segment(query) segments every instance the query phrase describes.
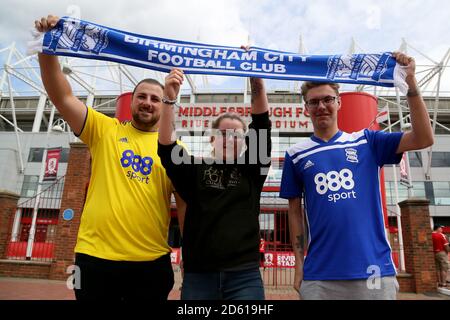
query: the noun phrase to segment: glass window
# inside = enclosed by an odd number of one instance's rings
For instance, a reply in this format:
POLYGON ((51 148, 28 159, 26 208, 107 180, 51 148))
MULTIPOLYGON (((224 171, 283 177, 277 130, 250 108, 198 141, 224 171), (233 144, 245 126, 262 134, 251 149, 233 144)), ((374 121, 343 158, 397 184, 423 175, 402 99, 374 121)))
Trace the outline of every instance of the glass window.
POLYGON ((424 182, 413 182, 413 187, 414 197, 417 197, 426 198, 425 186, 424 182))
POLYGON ((266 182, 266 183, 281 182, 282 170, 281 168, 274 168, 274 163, 272 163, 272 166, 267 177, 266 182))
POLYGON ((420 152, 408 152, 409 160, 410 163, 410 167, 421 167, 423 166, 422 157, 420 152))
POLYGON ((263 230, 274 230, 274 214, 272 213, 261 213, 259 216, 260 229, 263 230))
POLYGON ((386 203, 389 205, 394 205, 395 203, 395 192, 393 182, 386 181, 385 183, 386 197, 386 203))
POLYGON ((450 153, 448 152, 434 152, 432 153, 432 157, 431 166, 434 167, 450 167, 450 153))
POLYGON ((64 183, 65 179, 58 179, 56 183, 54 182, 56 181, 50 181, 42 182, 42 191, 43 191, 42 195, 42 199, 46 199, 51 201, 55 199, 62 199, 64 188, 64 183))
POLYGON ((29 156, 28 158, 28 162, 41 162, 42 160, 44 149, 45 148, 30 148, 29 156))
POLYGON ((278 194, 279 196, 278 192, 262 192, 261 195, 261 197, 270 198, 278 198, 278 194))
POLYGON ((435 205, 435 200, 433 187, 433 183, 430 181, 426 181, 424 182, 425 188, 426 198, 430 200, 430 205, 435 205))
MULTIPOLYGON (((43 155, 44 151, 44 148, 30 148, 30 154, 29 152, 28 162, 41 162, 42 160, 43 155)), ((60 162, 63 163, 67 163, 68 161, 70 150, 69 148, 62 148, 61 154, 60 157, 60 162)))
MULTIPOLYGON (((400 202, 408 198, 408 188, 402 184, 398 183, 397 182, 398 190, 398 202, 400 202)), ((398 203, 397 202, 395 198, 395 190, 393 185, 394 199, 394 203, 398 203)))
POLYGON ((26 197, 24 198, 33 197, 37 191, 39 176, 29 175, 25 175, 23 181, 21 193, 21 197, 26 197))
POLYGON ((285 93, 287 94, 277 93, 273 93, 267 95, 269 103, 299 103, 300 101, 300 96, 299 94, 285 93))
POLYGON ((434 195, 435 205, 450 205, 450 182, 433 182, 433 189, 434 195))
POLYGON ((199 103, 242 103, 243 101, 243 95, 241 94, 200 94, 196 95, 196 102, 199 103))
POLYGON ((63 148, 61 152, 60 158, 59 162, 63 163, 67 163, 69 158, 70 149, 68 148, 63 148))
MULTIPOLYGON (((408 188, 398 182, 397 184, 398 190, 398 200, 397 202, 395 191, 395 186, 393 181, 385 181, 386 195, 386 203, 389 205, 394 205, 408 198, 408 188)), ((425 182, 413 182, 413 188, 414 196, 417 197, 427 198, 427 195, 425 191, 425 182)))

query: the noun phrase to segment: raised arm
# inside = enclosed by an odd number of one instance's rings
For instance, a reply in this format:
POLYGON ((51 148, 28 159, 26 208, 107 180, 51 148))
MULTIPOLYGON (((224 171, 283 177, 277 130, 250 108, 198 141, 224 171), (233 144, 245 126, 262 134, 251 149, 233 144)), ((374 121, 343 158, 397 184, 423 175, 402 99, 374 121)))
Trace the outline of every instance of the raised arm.
POLYGON ((305 235, 304 220, 303 213, 301 207, 301 198, 293 198, 289 200, 288 216, 290 235, 291 241, 295 256, 295 263, 296 261, 295 269, 294 284, 294 288, 298 293, 303 279, 303 272, 305 235))
POLYGON ((428 112, 424 101, 420 93, 415 75, 415 62, 413 58, 401 53, 395 52, 393 55, 399 64, 406 67, 407 76, 406 81, 408 85, 407 101, 410 109, 411 127, 411 131, 404 133, 397 149, 397 154, 405 151, 422 149, 431 146, 434 142, 433 133, 428 112))
POLYGON ((268 100, 265 88, 263 79, 259 78, 250 78, 251 90, 251 110, 252 114, 260 114, 264 113, 268 111, 268 100))
MULTIPOLYGON (((251 91, 251 110, 252 114, 259 114, 264 113, 268 111, 268 101, 263 79, 251 77, 250 79, 251 91)), ((248 51, 250 46, 241 45, 241 49, 248 51)))
POLYGON ((163 145, 169 145, 175 142, 175 136, 173 133, 175 129, 174 124, 174 116, 173 103, 169 103, 166 101, 176 101, 179 91, 184 79, 183 72, 181 69, 175 69, 177 68, 171 70, 171 71, 165 80, 165 86, 164 90, 163 103, 160 120, 159 131, 159 143, 163 145))
MULTIPOLYGON (((57 56, 53 56, 39 53, 38 57, 41 73, 42 82, 49 97, 64 119, 70 126, 76 135, 80 134, 84 124, 87 112, 86 106, 78 98, 74 96, 70 85, 62 71, 57 56)), ((36 20, 35 25, 36 29, 41 32, 46 32, 55 26, 59 19, 58 17, 50 15, 46 18, 41 18, 41 20, 36 20)))

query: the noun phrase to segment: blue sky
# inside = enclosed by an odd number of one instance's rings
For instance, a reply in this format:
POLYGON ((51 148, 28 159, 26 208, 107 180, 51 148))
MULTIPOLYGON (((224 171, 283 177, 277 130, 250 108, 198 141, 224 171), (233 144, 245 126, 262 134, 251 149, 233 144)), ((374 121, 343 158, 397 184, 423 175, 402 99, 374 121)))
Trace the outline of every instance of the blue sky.
MULTIPOLYGON (((441 60, 450 46, 450 2, 444 1, 392 0, 386 1, 356 0, 336 1, 322 0, 310 1, 288 0, 281 1, 271 0, 219 0, 209 1, 205 0, 163 1, 148 0, 108 1, 43 0, 34 2, 22 0, 2 0, 2 7, 13 10, 0 10, 0 48, 4 48, 14 40, 20 51, 25 52, 26 42, 30 39, 29 32, 35 19, 51 13, 61 16, 66 15, 79 15, 82 19, 133 32, 154 36, 207 43, 237 46, 247 43, 249 37, 251 44, 261 47, 298 52, 300 34, 308 54, 328 54, 347 53, 354 38, 357 52, 377 52, 398 50, 403 37, 414 47, 436 61, 441 60)), ((241 87, 244 80, 228 77, 208 77, 210 87, 219 89, 241 87)), ((419 65, 428 65, 432 63, 410 48, 409 53, 415 57, 419 65)), ((268 86, 272 89, 281 89, 291 85, 281 81, 270 81, 268 86)), ((198 86, 202 86, 201 77, 197 77, 198 86)), ((444 85, 450 83, 449 78, 445 77, 444 85)), ((6 58, 0 54, 0 62, 6 58)), ((450 91, 450 85, 444 88, 450 91)))

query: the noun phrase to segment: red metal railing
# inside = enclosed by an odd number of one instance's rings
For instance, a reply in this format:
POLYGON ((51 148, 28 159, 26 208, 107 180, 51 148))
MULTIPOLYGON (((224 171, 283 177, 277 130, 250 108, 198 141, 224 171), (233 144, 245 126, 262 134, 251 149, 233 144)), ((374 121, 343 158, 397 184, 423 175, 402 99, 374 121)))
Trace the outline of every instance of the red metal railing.
POLYGON ((64 185, 64 177, 61 177, 42 191, 39 198, 39 202, 37 205, 37 213, 35 229, 35 233, 31 255, 27 257, 27 249, 33 217, 34 209, 36 205, 37 195, 27 199, 19 203, 17 209, 15 217, 12 217, 11 230, 11 237, 7 247, 6 256, 7 259, 24 260, 51 261, 53 257, 55 244, 56 228, 59 217, 61 201, 64 185))

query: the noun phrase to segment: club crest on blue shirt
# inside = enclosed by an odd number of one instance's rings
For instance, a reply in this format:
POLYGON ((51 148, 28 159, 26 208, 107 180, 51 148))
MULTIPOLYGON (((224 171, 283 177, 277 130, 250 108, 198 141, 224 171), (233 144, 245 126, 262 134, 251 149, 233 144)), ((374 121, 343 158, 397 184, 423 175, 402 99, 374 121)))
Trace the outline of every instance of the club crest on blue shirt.
POLYGON ((354 163, 358 163, 359 162, 358 159, 357 150, 352 148, 345 148, 346 156, 347 161, 354 163))

